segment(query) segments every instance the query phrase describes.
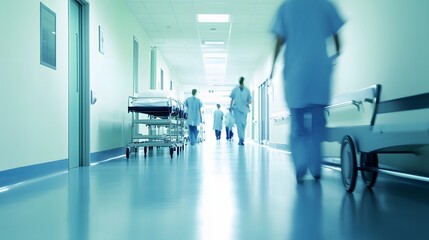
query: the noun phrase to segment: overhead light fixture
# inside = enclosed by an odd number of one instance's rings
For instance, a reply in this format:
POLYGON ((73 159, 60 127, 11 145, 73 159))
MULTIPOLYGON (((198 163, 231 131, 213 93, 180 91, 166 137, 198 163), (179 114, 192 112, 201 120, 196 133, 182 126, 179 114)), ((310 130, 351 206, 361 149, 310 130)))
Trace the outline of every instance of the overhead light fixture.
POLYGON ((197 18, 198 22, 203 23, 226 23, 230 22, 230 15, 228 14, 197 14, 197 18))
POLYGON ((223 45, 226 43, 223 41, 203 41, 203 44, 206 45, 223 45))

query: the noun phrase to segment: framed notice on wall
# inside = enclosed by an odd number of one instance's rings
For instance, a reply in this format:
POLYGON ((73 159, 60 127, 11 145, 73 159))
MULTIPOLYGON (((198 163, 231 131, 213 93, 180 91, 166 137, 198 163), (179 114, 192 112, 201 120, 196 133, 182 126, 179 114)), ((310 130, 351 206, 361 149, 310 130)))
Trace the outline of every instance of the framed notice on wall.
POLYGON ((105 53, 104 42, 104 30, 100 25, 98 29, 99 43, 99 52, 103 54, 105 53))

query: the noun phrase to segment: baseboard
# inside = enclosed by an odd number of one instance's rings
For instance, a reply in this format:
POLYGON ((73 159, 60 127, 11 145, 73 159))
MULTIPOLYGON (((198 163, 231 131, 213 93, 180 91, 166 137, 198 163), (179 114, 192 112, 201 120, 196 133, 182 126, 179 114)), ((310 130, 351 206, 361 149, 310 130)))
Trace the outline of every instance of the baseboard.
POLYGON ((120 148, 111 149, 103 151, 92 153, 90 155, 90 161, 91 163, 95 163, 107 160, 108 159, 109 159, 121 156, 121 155, 125 155, 125 149, 124 147, 120 147, 120 148))
POLYGON ((27 166, 11 169, 3 171, 0 171, 0 188, 2 187, 14 185, 21 182, 28 181, 28 180, 42 177, 62 172, 68 171, 68 159, 63 159, 65 160, 60 160, 44 163, 27 166))
MULTIPOLYGON (((59 160, 45 163, 31 165, 12 169, 0 171, 0 188, 10 186, 33 179, 40 178, 59 173, 68 171, 68 159, 59 160)), ((91 152, 90 157, 91 163, 95 163, 103 161, 120 156, 125 154, 125 148, 121 147, 121 148, 112 149, 104 151, 92 153, 91 152)))
POLYGON ((269 146, 269 147, 280 150, 289 151, 290 151, 290 145, 288 144, 271 143, 270 143, 269 146))

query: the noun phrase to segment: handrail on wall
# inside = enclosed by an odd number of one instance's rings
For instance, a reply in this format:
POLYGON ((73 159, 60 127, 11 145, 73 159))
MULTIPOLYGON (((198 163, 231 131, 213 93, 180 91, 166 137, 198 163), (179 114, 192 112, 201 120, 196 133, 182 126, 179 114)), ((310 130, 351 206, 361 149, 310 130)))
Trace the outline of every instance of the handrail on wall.
MULTIPOLYGON (((378 102, 381 86, 377 84, 351 93, 342 94, 335 96, 330 100, 332 104, 326 107, 325 110, 329 117, 330 114, 330 110, 343 107, 350 106, 355 106, 359 112, 363 103, 377 104, 378 102)), ((286 119, 290 117, 290 111, 284 111, 276 113, 270 115, 270 120, 274 120, 275 122, 286 119)), ((375 115, 375 111, 370 124, 372 125, 374 121, 375 115)))

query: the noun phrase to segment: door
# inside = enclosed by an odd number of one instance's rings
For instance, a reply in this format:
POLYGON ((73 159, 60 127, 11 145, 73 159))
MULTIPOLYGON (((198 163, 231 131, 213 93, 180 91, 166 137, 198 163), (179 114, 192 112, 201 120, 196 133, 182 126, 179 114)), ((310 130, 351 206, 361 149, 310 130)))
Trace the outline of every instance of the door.
POLYGON ((136 38, 134 36, 133 41, 133 91, 134 95, 137 95, 138 91, 138 69, 139 61, 138 63, 139 55, 139 44, 136 38))
POLYGON ((268 84, 268 80, 259 86, 259 107, 260 111, 259 120, 259 143, 267 145, 269 144, 269 111, 268 84))
POLYGON ((68 131, 69 169, 75 168, 81 166, 82 148, 81 146, 82 142, 82 110, 81 103, 82 69, 82 6, 74 0, 70 0, 69 9, 69 67, 68 102, 69 113, 68 120, 69 127, 68 131))

